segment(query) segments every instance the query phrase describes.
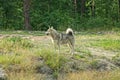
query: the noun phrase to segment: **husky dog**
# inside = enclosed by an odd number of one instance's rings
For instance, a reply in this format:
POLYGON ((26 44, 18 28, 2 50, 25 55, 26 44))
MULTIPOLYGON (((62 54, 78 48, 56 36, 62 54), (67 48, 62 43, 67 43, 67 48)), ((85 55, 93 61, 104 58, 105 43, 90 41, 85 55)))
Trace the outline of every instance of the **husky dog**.
POLYGON ((68 44, 68 46, 69 46, 71 50, 70 53, 72 53, 73 56, 74 50, 75 40, 73 32, 74 31, 70 28, 69 27, 66 31, 66 33, 58 33, 53 27, 49 27, 49 28, 46 32, 46 34, 51 36, 52 40, 52 41, 54 44, 55 49, 57 44, 59 51, 60 54, 60 44, 68 44))

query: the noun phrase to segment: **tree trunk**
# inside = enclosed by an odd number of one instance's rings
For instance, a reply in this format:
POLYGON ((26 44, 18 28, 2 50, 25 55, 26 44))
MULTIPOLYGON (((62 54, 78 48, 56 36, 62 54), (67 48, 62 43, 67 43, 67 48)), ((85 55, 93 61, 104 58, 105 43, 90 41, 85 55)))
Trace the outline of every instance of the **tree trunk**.
POLYGON ((26 30, 31 30, 30 19, 29 14, 30 4, 30 0, 24 0, 23 6, 25 7, 23 7, 24 11, 24 25, 26 30))
POLYGON ((77 2, 78 1, 74 0, 74 13, 76 17, 77 9, 77 2))
POLYGON ((74 26, 76 27, 77 26, 76 22, 77 16, 77 0, 74 0, 74 26))
POLYGON ((85 4, 86 0, 81 0, 81 15, 82 17, 85 13, 85 4))
POLYGON ((120 0, 118 0, 118 7, 119 5, 118 14, 118 19, 120 22, 120 0))
POLYGON ((119 8, 119 13, 120 11, 120 0, 118 0, 119 8))
POLYGON ((92 0, 92 15, 94 18, 95 14, 95 2, 96 1, 92 0))

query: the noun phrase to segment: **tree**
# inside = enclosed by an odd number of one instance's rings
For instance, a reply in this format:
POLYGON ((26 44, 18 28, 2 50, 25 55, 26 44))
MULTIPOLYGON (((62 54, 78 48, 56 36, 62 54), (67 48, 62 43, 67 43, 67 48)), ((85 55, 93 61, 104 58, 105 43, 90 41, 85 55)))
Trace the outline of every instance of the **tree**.
POLYGON ((77 2, 78 1, 74 0, 74 12, 75 16, 77 12, 77 2))
POLYGON ((93 18, 95 15, 95 2, 96 1, 92 0, 91 6, 92 14, 93 18))
POLYGON ((30 0, 24 0, 23 6, 24 12, 24 25, 26 30, 31 30, 30 19, 29 15, 30 5, 30 0))
POLYGON ((80 29, 80 27, 86 27, 86 30, 91 24, 91 28, 98 26, 100 27, 109 25, 114 26, 118 25, 119 26, 118 24, 120 20, 120 0, 53 0, 55 1, 51 0, 0 0, 0 29, 5 29, 20 30, 24 29, 29 30, 46 30, 48 27, 48 25, 52 25, 53 26, 57 29, 59 29, 63 30, 68 27, 72 27, 77 30, 78 29, 80 29), (101 25, 102 24, 104 25, 101 25))
POLYGON ((81 0, 81 15, 82 17, 85 13, 85 4, 86 0, 81 0))
POLYGON ((120 19, 120 0, 118 0, 118 7, 119 5, 118 13, 119 21, 120 19))

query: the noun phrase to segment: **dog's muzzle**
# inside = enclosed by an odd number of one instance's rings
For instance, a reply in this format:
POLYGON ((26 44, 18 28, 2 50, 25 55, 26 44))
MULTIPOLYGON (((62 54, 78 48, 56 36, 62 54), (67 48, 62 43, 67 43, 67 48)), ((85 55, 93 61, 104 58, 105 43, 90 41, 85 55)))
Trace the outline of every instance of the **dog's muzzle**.
POLYGON ((49 35, 49 33, 47 32, 44 33, 47 35, 49 35))

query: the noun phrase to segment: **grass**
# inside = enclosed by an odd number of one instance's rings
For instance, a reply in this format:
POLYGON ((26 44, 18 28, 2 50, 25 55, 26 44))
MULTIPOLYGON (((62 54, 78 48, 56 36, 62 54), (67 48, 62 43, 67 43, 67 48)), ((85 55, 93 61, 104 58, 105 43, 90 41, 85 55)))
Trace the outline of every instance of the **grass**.
MULTIPOLYGON (((18 36, 8 37, 0 38, 0 66, 1 64, 3 69, 4 68, 7 74, 8 79, 11 80, 47 80, 46 77, 49 77, 47 76, 52 75, 52 77, 58 80, 116 80, 120 79, 119 74, 120 76, 120 74, 119 70, 112 71, 108 71, 100 72, 92 70, 90 71, 78 71, 81 70, 77 68, 81 67, 79 68, 84 68, 84 66, 82 65, 88 64, 93 65, 91 66, 96 67, 97 62, 95 61, 92 55, 92 52, 87 48, 96 48, 96 47, 100 49, 102 48, 106 50, 117 51, 118 51, 119 54, 120 45, 119 47, 120 43, 119 33, 111 34, 112 35, 106 34, 103 35, 99 34, 93 34, 83 33, 75 35, 76 40, 75 49, 76 54, 73 56, 72 56, 68 53, 69 51, 68 47, 64 46, 61 47, 61 52, 59 55, 54 49, 53 45, 52 45, 50 40, 46 39, 46 37, 41 39, 41 35, 43 35, 43 33, 39 32, 33 32, 35 31, 30 32, 26 31, 9 31, 7 32, 5 31, 0 32, 0 33, 2 36, 6 35, 10 35, 17 34, 18 36), (48 67, 53 71, 52 74, 44 74, 40 73, 40 68, 44 65, 48 67), (24 38, 21 36, 18 35, 21 35, 32 36, 33 41, 30 39, 24 38), (40 39, 36 39, 36 36, 38 38, 40 39), (66 71, 68 73, 65 73, 65 69, 66 71), (91 61, 92 59, 93 61, 93 62, 91 61)), ((115 58, 115 60, 118 60, 118 58, 115 58)))
POLYGON ((44 74, 40 74, 27 72, 22 71, 18 73, 14 72, 8 72, 8 75, 9 79, 7 80, 45 80, 44 77, 45 75, 44 74))
POLYGON ((120 40, 108 39, 104 39, 96 41, 95 42, 91 44, 94 46, 101 47, 107 50, 114 50, 112 51, 120 50, 120 40))
POLYGON ((12 31, 8 30, 9 31, 0 31, 0 34, 7 35, 5 34, 9 35, 14 34, 24 35, 28 35, 41 36, 45 34, 44 32, 38 31, 19 31, 21 30, 16 31, 12 31))
MULTIPOLYGON (((119 70, 117 71, 110 71, 112 72, 106 71, 101 72, 95 71, 87 71, 76 73, 71 73, 67 74, 67 77, 66 75, 64 79, 62 79, 63 80, 119 80, 120 78, 119 74, 120 76, 120 71, 119 70)), ((60 79, 62 78, 58 79, 60 80, 62 80, 60 79)))
POLYGON ((1 41, 0 39, 0 52, 3 53, 14 53, 20 50, 20 49, 24 49, 33 47, 33 45, 31 41, 27 39, 24 39, 20 37, 9 37, 5 38, 4 37, 1 41))
POLYGON ((52 50, 47 49, 43 49, 35 54, 37 54, 37 55, 41 57, 45 60, 45 64, 49 66, 52 70, 56 71, 60 69, 61 67, 67 60, 64 56, 65 55, 61 55, 52 50))
POLYGON ((22 71, 33 72, 35 68, 34 64, 35 66, 34 60, 31 59, 36 56, 32 53, 34 51, 30 50, 34 48, 34 45, 30 40, 21 38, 22 37, 7 37, 0 40, 0 63, 2 66, 8 73, 8 75, 10 71, 10 73, 15 72, 17 73, 22 71))

